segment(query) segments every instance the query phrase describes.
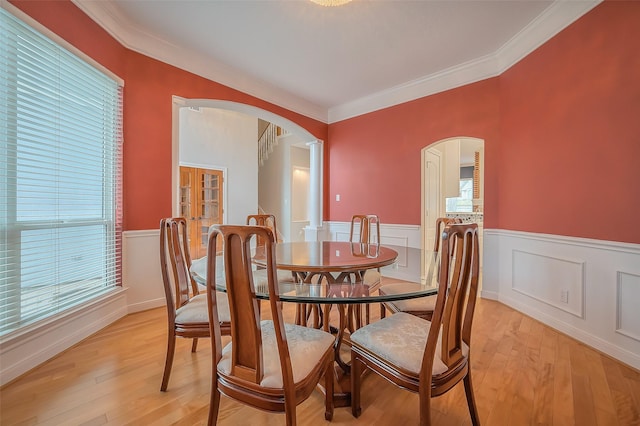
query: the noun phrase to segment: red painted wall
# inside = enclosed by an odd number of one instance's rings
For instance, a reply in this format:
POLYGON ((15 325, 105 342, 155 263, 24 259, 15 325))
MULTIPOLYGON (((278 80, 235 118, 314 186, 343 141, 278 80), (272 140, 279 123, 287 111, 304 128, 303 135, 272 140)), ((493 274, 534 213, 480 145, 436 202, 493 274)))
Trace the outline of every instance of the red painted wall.
POLYGON ((327 140, 327 125, 312 119, 294 113, 243 93, 134 52, 128 50, 126 75, 124 120, 125 130, 125 144, 124 148, 125 170, 124 181, 125 229, 156 229, 161 217, 171 216, 172 95, 187 98, 227 100, 255 106, 282 116, 302 126, 320 139, 327 140))
POLYGON ((640 205, 640 2, 604 2, 509 70, 500 77, 502 146, 499 173, 499 228, 636 243, 640 243, 640 228, 637 224, 640 205))
POLYGON ((486 226, 495 226, 497 195, 496 175, 499 140, 499 115, 498 80, 494 78, 332 124, 329 128, 329 186, 328 191, 329 219, 335 221, 349 221, 352 215, 358 213, 377 213, 382 223, 407 224, 421 224, 421 149, 445 138, 461 136, 474 137, 485 140, 485 209, 488 213, 486 226), (335 194, 340 194, 342 201, 335 201, 335 194))
POLYGON ((329 132, 329 220, 347 221, 354 212, 377 212, 386 223, 420 224, 420 149, 440 139, 459 136, 479 137, 485 140, 485 227, 635 243, 640 243, 640 227, 633 225, 640 212, 640 55, 640 2, 605 1, 499 77, 330 125, 329 132), (341 194, 341 202, 335 201, 335 194, 341 194))
POLYGON ((170 175, 171 131, 171 94, 189 98, 227 99, 260 107, 296 122, 326 142, 325 213, 326 220, 348 220, 353 212, 377 212, 385 223, 420 224, 420 149, 444 138, 466 136, 485 139, 485 227, 640 243, 640 227, 631 227, 640 206, 637 165, 640 154, 640 30, 640 2, 605 1, 502 75, 498 77, 336 123, 329 126, 123 48, 69 1, 16 1, 12 3, 125 79, 125 230, 156 228, 160 218, 171 214, 170 175), (334 201, 338 192, 343 201, 334 201))
POLYGON ((115 73, 125 81, 124 98, 124 230, 156 229, 161 218, 172 215, 171 197, 172 95, 188 98, 227 100, 247 104, 272 112, 288 119, 303 127, 319 139, 327 140, 328 125, 282 108, 246 94, 126 49, 68 0, 60 1, 37 1, 11 0, 11 3, 115 73))

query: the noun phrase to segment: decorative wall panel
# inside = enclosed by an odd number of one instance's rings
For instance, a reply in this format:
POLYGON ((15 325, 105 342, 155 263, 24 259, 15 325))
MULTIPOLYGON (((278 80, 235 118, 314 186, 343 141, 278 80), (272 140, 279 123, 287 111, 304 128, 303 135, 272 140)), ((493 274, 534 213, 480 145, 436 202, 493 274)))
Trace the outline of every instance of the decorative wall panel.
POLYGON ((617 313, 616 332, 640 342, 640 309, 637 308, 640 301, 640 275, 617 271, 617 313))
POLYGON ((513 249, 513 273, 512 288, 516 291, 579 317, 584 318, 584 305, 583 301, 584 289, 584 261, 572 260, 513 249))

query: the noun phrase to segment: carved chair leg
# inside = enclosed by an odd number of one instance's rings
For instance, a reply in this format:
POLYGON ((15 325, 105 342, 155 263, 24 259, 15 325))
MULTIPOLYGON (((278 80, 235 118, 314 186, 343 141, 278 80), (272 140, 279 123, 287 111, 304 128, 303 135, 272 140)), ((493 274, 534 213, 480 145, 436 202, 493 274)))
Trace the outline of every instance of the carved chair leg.
POLYGON ((297 425, 296 412, 296 407, 295 402, 289 404, 287 403, 287 399, 285 396, 285 422, 286 426, 295 426, 297 425))
POLYGON ((424 391, 421 390, 419 393, 419 412, 420 410, 419 419, 419 426, 431 426, 431 395, 429 384, 427 384, 426 388, 429 388, 424 391))
POLYGON ((327 363, 324 375, 325 381, 325 418, 327 421, 331 421, 333 417, 334 409, 334 401, 333 397, 334 393, 334 362, 332 356, 327 363))
POLYGON ((330 319, 330 313, 332 305, 328 304, 326 304, 322 306, 323 313, 322 316, 322 329, 327 332, 331 331, 330 330, 329 317, 330 319))
POLYGON ((350 376, 351 374, 351 403, 352 415, 356 418, 360 416, 361 412, 360 394, 360 390, 362 371, 363 364, 362 363, 355 354, 354 351, 351 351, 351 357, 352 359, 350 376))
POLYGON ((221 396, 217 388, 217 381, 212 379, 212 385, 210 397, 210 403, 208 419, 208 425, 211 426, 216 424, 218 415, 221 396))
POLYGON ((468 370, 467 374, 463 380, 464 384, 465 392, 470 414, 473 426, 477 426, 480 424, 476 405, 472 386, 470 372, 468 370))
POLYGON ((161 387, 161 391, 166 391, 171 371, 175 350, 176 336, 171 330, 169 333, 167 345, 167 351, 165 364, 162 382, 161 387))
POLYGON ((322 326, 322 313, 320 305, 316 304, 314 304, 313 306, 312 304, 313 322, 313 327, 319 330, 322 326))

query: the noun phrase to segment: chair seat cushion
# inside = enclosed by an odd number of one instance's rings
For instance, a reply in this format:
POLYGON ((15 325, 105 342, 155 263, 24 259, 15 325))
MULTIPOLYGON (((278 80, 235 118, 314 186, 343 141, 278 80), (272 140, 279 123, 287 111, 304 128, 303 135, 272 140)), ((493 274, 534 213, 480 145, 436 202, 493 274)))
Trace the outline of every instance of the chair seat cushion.
MULTIPOLYGON (((396 311, 405 312, 412 312, 419 311, 432 312, 435 308, 437 295, 423 297, 389 302, 385 302, 396 307, 396 311)), ((420 286, 419 284, 407 282, 397 283, 385 284, 380 287, 379 291, 381 294, 392 295, 409 293, 413 291, 417 291, 420 286)))
MULTIPOLYGON (((418 375, 421 369, 424 352, 431 322, 409 314, 400 312, 360 328, 351 335, 351 341, 365 349, 376 354, 381 358, 392 364, 418 375)), ((441 350, 440 339, 436 345, 432 374, 436 375, 446 372, 448 368, 442 361, 440 355, 441 350)), ((468 356, 468 346, 463 343, 463 355, 468 356)))
MULTIPOLYGON (((305 379, 318 364, 327 351, 333 346, 335 339, 331 334, 317 329, 289 324, 285 324, 285 329, 292 367, 294 383, 298 383, 305 379)), ((260 386, 270 388, 283 389, 283 380, 273 321, 264 319, 261 323, 264 374, 260 386)), ((232 341, 222 349, 222 357, 218 365, 218 370, 221 375, 229 375, 231 371, 232 341)))
MULTIPOLYGON (((254 287, 261 293, 268 293, 268 282, 266 273, 266 269, 258 269, 253 272, 254 287)), ((283 270, 277 270, 277 278, 278 282, 287 283, 295 283, 295 281, 291 271, 283 270)), ((226 275, 223 267, 219 268, 217 266, 216 281, 216 285, 219 289, 220 286, 226 286, 226 275)), ((206 292, 206 287, 199 284, 200 291, 206 292)))
MULTIPOLYGON (((176 315, 175 322, 181 324, 208 323, 209 321, 208 316, 207 295, 206 294, 199 294, 189 299, 189 302, 176 310, 176 315)), ((219 316, 219 320, 222 322, 230 322, 230 314, 227 293, 220 292, 216 292, 216 297, 219 316)))
POLYGON ((370 287, 376 287, 381 281, 381 274, 378 270, 374 269, 370 269, 365 271, 363 278, 363 282, 370 287))
MULTIPOLYGON (((253 272, 254 281, 254 285, 257 287, 262 285, 267 286, 267 280, 266 269, 259 269, 253 272)), ((291 271, 277 269, 277 278, 278 282, 287 282, 294 283, 295 281, 291 271)))

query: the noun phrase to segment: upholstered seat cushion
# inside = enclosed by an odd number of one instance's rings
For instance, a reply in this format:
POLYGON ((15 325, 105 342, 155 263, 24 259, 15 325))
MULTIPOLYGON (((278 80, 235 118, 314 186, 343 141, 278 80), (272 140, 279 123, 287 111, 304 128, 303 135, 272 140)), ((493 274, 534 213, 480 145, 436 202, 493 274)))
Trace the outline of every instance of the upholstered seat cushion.
MULTIPOLYGON (((223 255, 218 255, 216 261, 216 282, 223 283, 226 279, 223 259, 223 255)), ((254 284, 257 288, 257 286, 266 285, 267 281, 266 269, 258 269, 253 272, 254 284)), ((295 282, 294 278, 291 271, 283 270, 277 270, 277 278, 278 282, 295 282)))
MULTIPOLYGON (((175 322, 180 324, 201 323, 209 323, 208 315, 207 298, 206 293, 203 294, 199 294, 191 298, 188 303, 177 309, 175 322)), ((220 292, 216 292, 216 299, 218 308, 219 320, 222 322, 230 322, 230 314, 227 293, 220 292)))
MULTIPOLYGON (((408 312, 419 311, 433 311, 435 308, 435 304, 437 297, 437 295, 423 297, 389 302, 385 302, 393 305, 397 308, 396 311, 408 312)), ((419 284, 407 282, 395 283, 385 284, 379 288, 379 293, 389 295, 404 294, 419 290, 420 286, 419 284)))
MULTIPOLYGON (((285 324, 285 329, 292 367, 294 383, 298 383, 308 376, 312 370, 316 367, 327 350, 333 346, 335 339, 331 334, 317 329, 289 324, 285 324)), ((260 386, 271 388, 283 388, 283 380, 273 321, 269 320, 262 320, 261 325, 264 374, 260 386)), ((222 357, 218 365, 218 371, 224 375, 229 375, 231 371, 231 357, 233 341, 222 349, 222 357)))
POLYGON ((365 273, 363 277, 363 282, 370 287, 376 287, 380 284, 381 280, 381 273, 376 269, 370 269, 365 271, 365 273))
MULTIPOLYGON (((253 275, 254 287, 258 293, 268 293, 268 280, 266 272, 266 269, 259 269, 254 271, 253 270, 253 275)), ((293 283, 295 282, 291 271, 283 270, 277 270, 277 278, 278 282, 283 283, 293 283)))
MULTIPOLYGON (((360 328, 351 335, 351 341, 395 365, 418 375, 421 369, 422 361, 431 322, 409 314, 401 312, 360 328)), ((441 348, 439 340, 435 352, 432 374, 437 375, 447 371, 447 367, 442 361, 440 356, 441 348)), ((468 356, 468 346, 463 343, 463 355, 468 356)))
MULTIPOLYGON (((266 273, 266 269, 260 269, 253 271, 253 275, 254 287, 261 293, 268 293, 268 282, 266 273)), ((226 286, 226 276, 223 261, 223 257, 219 255, 216 261, 216 286, 226 286)), ((290 283, 294 283, 295 281, 291 271, 283 270, 277 270, 277 278, 278 282, 290 283)), ((206 287, 199 285, 200 291, 206 291, 206 287)))
MULTIPOLYGON (((266 269, 259 269, 254 271, 253 275, 254 279, 254 284, 256 287, 260 285, 266 285, 267 281, 266 269)), ((287 282, 291 283, 295 282, 294 278, 291 271, 277 269, 277 282, 287 282)))

